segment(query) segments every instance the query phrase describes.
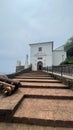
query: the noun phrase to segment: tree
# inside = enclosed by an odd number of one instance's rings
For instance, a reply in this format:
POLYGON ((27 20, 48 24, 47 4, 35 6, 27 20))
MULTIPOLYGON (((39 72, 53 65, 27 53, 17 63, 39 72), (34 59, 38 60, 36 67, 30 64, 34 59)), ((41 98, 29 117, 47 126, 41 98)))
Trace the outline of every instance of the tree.
POLYGON ((68 39, 67 43, 65 44, 64 48, 67 53, 67 57, 72 57, 73 55, 73 35, 72 37, 68 39))

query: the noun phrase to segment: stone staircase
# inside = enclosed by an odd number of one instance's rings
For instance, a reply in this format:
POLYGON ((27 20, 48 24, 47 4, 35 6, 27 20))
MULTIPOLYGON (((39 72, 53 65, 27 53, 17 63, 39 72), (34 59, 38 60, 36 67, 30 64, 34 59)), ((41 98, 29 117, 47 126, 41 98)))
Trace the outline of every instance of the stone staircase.
POLYGON ((58 80, 54 80, 50 75, 44 72, 38 72, 38 71, 36 72, 24 73, 20 75, 15 77, 14 80, 18 80, 21 82, 22 86, 15 94, 10 97, 5 98, 3 97, 0 98, 0 99, 2 102, 0 106, 0 115, 2 118, 0 117, 0 121, 5 121, 17 123, 23 123, 28 124, 45 126, 54 127, 58 127, 65 128, 63 127, 69 128, 73 128, 73 91, 68 88, 69 87, 63 84, 59 81, 58 80), (8 111, 10 111, 10 114, 8 114, 8 111), (6 114, 6 117, 3 116, 6 114), (1 107, 2 105, 2 109, 1 107), (9 115, 11 116, 8 116, 9 115))

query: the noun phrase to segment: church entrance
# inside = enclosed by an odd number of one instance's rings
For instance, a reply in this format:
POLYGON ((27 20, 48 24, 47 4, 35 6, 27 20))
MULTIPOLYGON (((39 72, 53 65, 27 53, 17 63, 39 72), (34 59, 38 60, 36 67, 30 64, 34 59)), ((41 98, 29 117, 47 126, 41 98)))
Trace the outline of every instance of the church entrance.
POLYGON ((37 70, 42 70, 43 66, 43 64, 40 60, 37 64, 37 70))

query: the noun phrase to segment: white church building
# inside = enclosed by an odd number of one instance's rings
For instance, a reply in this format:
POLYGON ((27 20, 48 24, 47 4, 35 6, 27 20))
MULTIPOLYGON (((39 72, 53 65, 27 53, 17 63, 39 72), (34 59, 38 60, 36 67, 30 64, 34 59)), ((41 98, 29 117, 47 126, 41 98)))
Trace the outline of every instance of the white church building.
POLYGON ((64 45, 55 49, 53 49, 53 42, 45 42, 41 43, 38 43, 30 44, 30 64, 32 64, 32 70, 36 71, 37 70, 42 70, 43 67, 47 67, 48 65, 48 67, 53 65, 57 66, 58 65, 65 60, 66 56, 66 52, 64 50, 64 45))

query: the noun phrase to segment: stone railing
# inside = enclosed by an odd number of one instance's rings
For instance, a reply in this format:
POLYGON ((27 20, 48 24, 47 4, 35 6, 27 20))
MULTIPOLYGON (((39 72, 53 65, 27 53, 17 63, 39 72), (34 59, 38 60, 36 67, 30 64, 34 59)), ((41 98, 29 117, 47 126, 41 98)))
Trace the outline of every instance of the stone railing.
POLYGON ((69 88, 73 90, 73 65, 63 65, 65 66, 61 65, 63 66, 57 66, 47 67, 43 68, 43 70, 50 74, 53 78, 59 80, 63 83, 67 85, 68 87, 69 88))

